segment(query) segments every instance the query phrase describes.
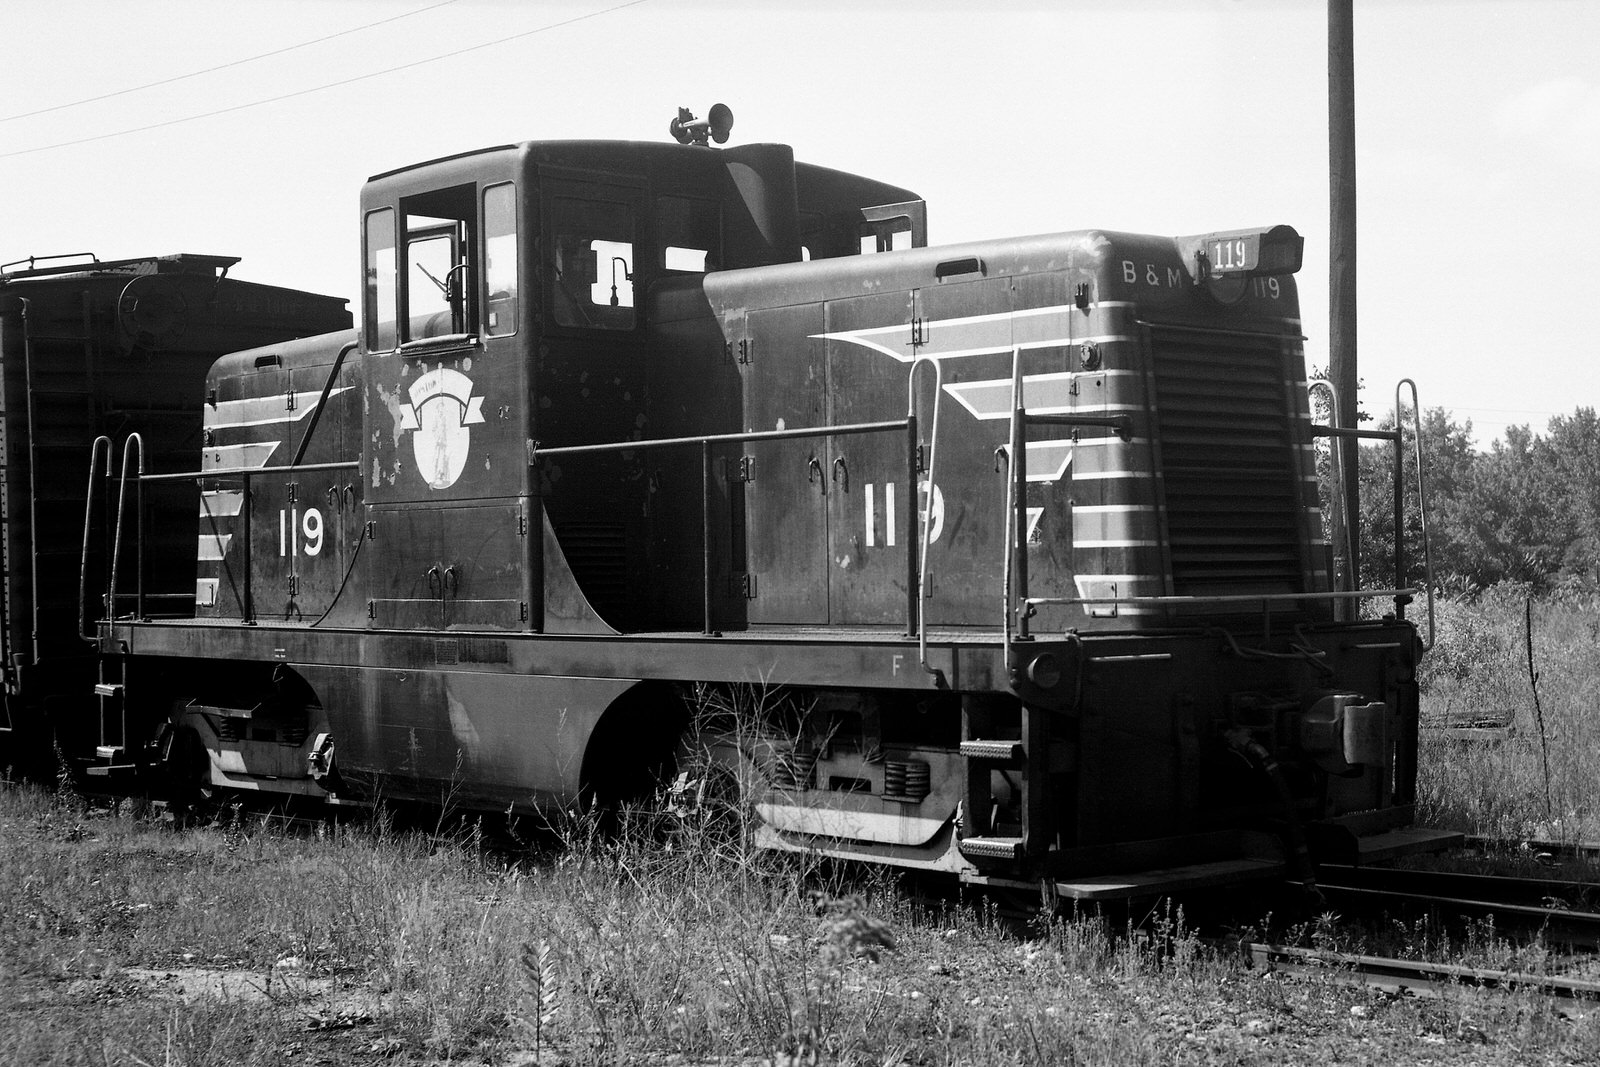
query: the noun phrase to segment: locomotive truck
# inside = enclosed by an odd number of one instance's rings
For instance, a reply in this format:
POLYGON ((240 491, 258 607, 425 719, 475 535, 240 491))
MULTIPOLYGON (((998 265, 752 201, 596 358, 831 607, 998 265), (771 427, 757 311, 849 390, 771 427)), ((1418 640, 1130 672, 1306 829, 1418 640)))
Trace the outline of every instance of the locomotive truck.
POLYGON ((1305 873, 1308 859, 1367 860, 1440 845, 1448 836, 1414 827, 1420 637, 1405 613, 1414 589, 1359 590, 1337 574, 1319 496, 1316 436, 1310 408, 1295 280, 1303 239, 1286 225, 1170 237, 1092 230, 928 247, 925 203, 909 189, 803 162, 776 143, 722 148, 732 116, 719 106, 705 122, 681 111, 670 142, 532 141, 466 152, 373 176, 360 192, 361 310, 358 330, 232 352, 210 369, 191 462, 128 477, 135 487, 197 486, 197 520, 119 512, 124 557, 183 532, 195 569, 190 589, 107 589, 95 745, 76 754, 86 774, 350 802, 403 798, 514 812, 628 803, 701 756, 746 791, 761 843, 1094 899, 1305 873))

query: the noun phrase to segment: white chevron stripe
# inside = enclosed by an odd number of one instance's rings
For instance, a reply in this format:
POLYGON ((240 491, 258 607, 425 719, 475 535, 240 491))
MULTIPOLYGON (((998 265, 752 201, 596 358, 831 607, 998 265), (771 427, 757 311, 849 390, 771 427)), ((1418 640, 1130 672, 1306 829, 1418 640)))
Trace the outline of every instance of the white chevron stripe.
POLYGON ((218 491, 213 490, 201 492, 200 517, 223 518, 236 517, 241 511, 243 500, 243 491, 218 491))
MULTIPOLYGON (((297 392, 293 394, 293 408, 288 407, 286 401, 287 394, 274 394, 219 402, 214 409, 208 408, 205 413, 204 425, 209 429, 225 429, 298 422, 314 410, 322 394, 320 389, 297 392)), ((329 399, 349 390, 354 386, 344 385, 330 391, 329 399)))
POLYGON ((1119 333, 1074 334, 1075 320, 1087 318, 1094 323, 1093 311, 1132 305, 1123 301, 1087 305, 1088 316, 1073 305, 1060 305, 928 321, 921 324, 927 341, 912 347, 912 323, 906 322, 857 330, 817 334, 812 337, 861 345, 907 364, 919 357, 955 358, 1009 352, 1014 348, 1028 350, 1088 342, 1105 343, 1136 340, 1134 335, 1119 333))
POLYGON ((1050 440, 1046 441, 1031 441, 1026 443, 1028 472, 1027 482, 1055 482, 1063 477, 1071 465, 1074 443, 1069 440, 1050 440))
POLYGON ((198 546, 198 560, 202 562, 217 562, 223 560, 233 534, 212 534, 208 532, 202 532, 199 537, 198 546))
MULTIPOLYGON (((1081 377, 1100 375, 1106 377, 1137 377, 1139 372, 1131 370, 1108 370, 1093 372, 1057 372, 1023 376, 1023 404, 1030 414, 1062 414, 1075 412, 1086 413, 1109 410, 1105 405, 1074 404, 1073 385, 1081 377)), ((1012 379, 1004 378, 953 383, 945 386, 945 392, 958 402, 975 418, 981 420, 1008 419, 1011 413, 1012 379)), ((1129 405, 1119 410, 1136 410, 1129 405)))
POLYGON ((224 469, 265 466, 281 442, 277 441, 267 441, 240 444, 206 447, 202 454, 202 470, 224 469))

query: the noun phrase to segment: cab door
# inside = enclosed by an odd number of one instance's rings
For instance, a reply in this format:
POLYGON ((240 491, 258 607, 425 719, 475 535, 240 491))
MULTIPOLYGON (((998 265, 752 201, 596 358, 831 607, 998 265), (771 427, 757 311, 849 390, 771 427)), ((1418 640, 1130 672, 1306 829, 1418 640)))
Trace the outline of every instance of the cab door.
MULTIPOLYGON (((551 166, 540 173, 544 232, 539 251, 543 273, 545 313, 533 383, 532 439, 551 447, 602 444, 659 434, 651 424, 650 353, 644 328, 645 298, 653 264, 642 259, 648 199, 642 183, 622 174, 569 171, 551 166)), ((650 629, 672 612, 639 591, 656 588, 651 552, 656 514, 657 467, 673 461, 657 452, 600 452, 570 455, 539 465, 541 501, 572 572, 588 602, 609 624, 621 630, 650 629)))
MULTIPOLYGON (((463 185, 399 196, 397 208, 368 213, 368 277, 394 278, 395 328, 385 334, 381 316, 370 313, 363 367, 365 414, 364 453, 358 481, 365 523, 343 535, 348 543, 361 536, 369 625, 404 629, 517 628, 526 618, 528 567, 526 528, 527 450, 526 326, 519 310, 517 230, 520 200, 510 181, 485 186, 463 185), (389 211, 381 226, 370 219, 389 211)), ((316 485, 319 499, 349 500, 342 480, 316 485)), ((389 299, 379 286, 367 298, 389 299)))

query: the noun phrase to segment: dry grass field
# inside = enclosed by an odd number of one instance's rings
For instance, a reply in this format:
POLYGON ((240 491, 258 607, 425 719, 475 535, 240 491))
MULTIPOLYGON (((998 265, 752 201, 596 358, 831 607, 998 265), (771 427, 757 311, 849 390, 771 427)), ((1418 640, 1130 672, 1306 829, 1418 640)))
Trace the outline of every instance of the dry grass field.
MULTIPOLYGON (((1600 1010, 1571 1020, 1533 996, 1462 989, 1427 1000, 1254 971, 1227 944, 1198 938, 1177 909, 1159 907, 1136 931, 1123 919, 1067 917, 1020 927, 982 901, 928 901, 885 876, 832 870, 801 858, 751 855, 721 829, 600 839, 569 826, 564 849, 510 863, 466 830, 447 835, 401 832, 386 821, 293 834, 259 817, 177 832, 155 818, 88 808, 78 800, 17 787, 0 792, 0 1064, 190 1065, 279 1064, 1280 1064, 1568 1064, 1600 1062, 1600 1010)), ((1504 595, 1443 607, 1440 645, 1430 664, 1424 705, 1429 716, 1509 709, 1516 729, 1501 742, 1462 742, 1427 733, 1423 765, 1427 817, 1462 829, 1600 837, 1595 820, 1597 610, 1578 599, 1534 604, 1534 643, 1545 745, 1541 745, 1525 663, 1524 602, 1504 595)), ((1537 947, 1513 948, 1485 932, 1454 941, 1417 925, 1393 930, 1390 946, 1420 957, 1535 970, 1558 965, 1537 947)), ((1359 951, 1330 915, 1290 923, 1264 914, 1234 934, 1359 951)))

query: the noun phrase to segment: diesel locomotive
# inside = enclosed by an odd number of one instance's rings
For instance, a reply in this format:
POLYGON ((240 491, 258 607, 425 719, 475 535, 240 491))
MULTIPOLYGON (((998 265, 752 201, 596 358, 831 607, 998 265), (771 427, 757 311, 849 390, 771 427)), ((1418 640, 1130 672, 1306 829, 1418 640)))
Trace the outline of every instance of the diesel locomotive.
MULTIPOLYGON (((0 266, 0 562, 5 578, 0 603, 0 679, 5 694, 0 716, 0 765, 32 775, 53 770, 52 725, 70 747, 94 729, 98 703, 83 682, 95 674, 97 654, 91 624, 102 613, 113 530, 107 525, 110 443, 136 432, 147 462, 172 469, 194 465, 207 372, 217 358, 231 351, 351 326, 346 300, 228 277, 238 258, 187 254, 104 261, 86 254, 29 258, 0 266), (97 466, 86 482, 84 460, 93 450, 97 466)), ((146 501, 152 534, 145 561, 153 581, 181 590, 192 580, 191 537, 169 538, 192 521, 198 491, 190 484, 154 493, 146 501)))
POLYGON ((1336 574, 1319 496, 1315 435, 1310 411, 1295 282, 1303 240, 1285 225, 1173 238, 1093 230, 928 247, 925 203, 909 189, 803 162, 776 143, 723 148, 732 116, 719 105, 705 121, 681 111, 670 142, 532 141, 467 152, 373 176, 360 193, 361 311, 356 330, 243 348, 210 368, 187 462, 153 455, 125 482, 104 595, 94 736, 71 753, 88 775, 364 803, 381 796, 516 812, 628 802, 701 760, 744 789, 764 845, 955 874, 970 882, 1100 898, 1303 873, 1307 857, 1361 860, 1439 845, 1446 836, 1414 828, 1420 638, 1405 614, 1412 589, 1357 590, 1336 574), (137 498, 184 486, 190 514, 148 514, 137 498), (164 586, 150 557, 180 558, 193 572, 164 586))

